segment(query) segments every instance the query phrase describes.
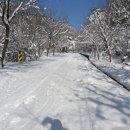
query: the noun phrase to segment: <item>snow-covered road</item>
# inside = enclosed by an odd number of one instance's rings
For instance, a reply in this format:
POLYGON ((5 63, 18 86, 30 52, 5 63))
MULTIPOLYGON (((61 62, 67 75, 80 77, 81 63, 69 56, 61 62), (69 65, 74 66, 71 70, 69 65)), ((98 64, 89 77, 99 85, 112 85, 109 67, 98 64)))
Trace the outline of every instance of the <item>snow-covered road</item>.
POLYGON ((54 57, 43 57, 38 61, 33 62, 29 63, 19 64, 15 64, 9 65, 3 69, 0 69, 0 130, 130 130, 130 92, 128 92, 115 82, 113 81, 94 67, 83 57, 78 54, 58 54, 54 57))

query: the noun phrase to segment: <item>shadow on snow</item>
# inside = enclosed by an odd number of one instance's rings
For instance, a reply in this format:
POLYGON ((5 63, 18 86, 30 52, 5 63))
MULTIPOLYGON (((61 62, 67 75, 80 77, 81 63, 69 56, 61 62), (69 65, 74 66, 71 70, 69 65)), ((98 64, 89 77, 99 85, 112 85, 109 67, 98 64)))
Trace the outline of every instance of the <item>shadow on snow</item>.
POLYGON ((50 130, 69 130, 65 128, 64 128, 60 120, 58 119, 54 119, 50 117, 46 117, 42 122, 42 125, 45 126, 49 124, 51 125, 51 126, 50 130))

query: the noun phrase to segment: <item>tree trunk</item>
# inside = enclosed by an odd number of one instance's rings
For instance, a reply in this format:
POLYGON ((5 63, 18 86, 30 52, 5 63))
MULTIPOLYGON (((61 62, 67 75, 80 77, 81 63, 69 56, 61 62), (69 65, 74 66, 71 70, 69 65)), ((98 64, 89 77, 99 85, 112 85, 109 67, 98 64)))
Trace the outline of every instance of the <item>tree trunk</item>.
POLYGON ((109 60, 111 63, 112 61, 112 59, 111 50, 108 50, 109 60))
POLYGON ((65 47, 66 53, 68 53, 68 49, 69 48, 65 47))
POLYGON ((42 53, 41 55, 41 51, 40 44, 38 44, 38 57, 41 57, 42 53))
POLYGON ((94 46, 94 60, 96 57, 96 48, 94 46))
POLYGON ((55 54, 55 46, 53 46, 53 57, 55 54))
POLYGON ((95 44, 96 49, 97 53, 97 57, 99 61, 100 58, 100 55, 98 46, 95 44))
POLYGON ((96 57, 96 51, 97 53, 97 57, 99 61, 100 58, 99 49, 96 43, 94 42, 93 42, 95 46, 94 49, 94 57, 96 57))
POLYGON ((98 51, 97 53, 98 61, 100 58, 100 56, 98 51))
POLYGON ((50 37, 49 41, 49 45, 47 49, 47 56, 48 56, 51 45, 52 41, 50 37))
POLYGON ((1 67, 4 67, 4 61, 7 49, 9 42, 9 38, 10 30, 9 25, 6 25, 6 33, 5 37, 4 46, 2 52, 1 63, 1 67))

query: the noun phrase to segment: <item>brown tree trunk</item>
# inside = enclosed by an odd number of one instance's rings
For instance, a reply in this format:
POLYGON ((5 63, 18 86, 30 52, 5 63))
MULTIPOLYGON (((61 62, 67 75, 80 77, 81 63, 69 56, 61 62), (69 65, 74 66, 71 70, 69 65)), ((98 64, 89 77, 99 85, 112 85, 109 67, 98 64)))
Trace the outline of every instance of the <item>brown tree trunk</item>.
POLYGON ((5 37, 4 46, 2 52, 1 63, 1 67, 4 67, 4 61, 7 49, 9 42, 9 38, 10 30, 9 25, 6 25, 6 33, 5 37))
POLYGON ((6 29, 5 30, 5 40, 3 44, 4 44, 2 52, 1 63, 1 67, 4 67, 4 61, 7 49, 9 42, 10 27, 9 22, 10 8, 10 0, 6 0, 8 1, 4 1, 3 9, 2 16, 2 20, 4 24, 6 29), (5 18, 6 16, 7 20, 6 22, 5 18))

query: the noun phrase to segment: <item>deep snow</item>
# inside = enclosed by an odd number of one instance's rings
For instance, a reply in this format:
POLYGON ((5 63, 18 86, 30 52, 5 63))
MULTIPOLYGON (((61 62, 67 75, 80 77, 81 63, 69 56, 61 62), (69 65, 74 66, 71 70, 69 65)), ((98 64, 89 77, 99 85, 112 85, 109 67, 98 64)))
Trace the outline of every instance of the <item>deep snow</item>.
POLYGON ((0 69, 0 130, 130 130, 130 93, 124 89, 119 85, 115 82, 102 73, 94 67, 83 57, 78 54, 58 54, 54 57, 43 57, 38 61, 26 63, 18 64, 8 64, 4 69, 0 69))

